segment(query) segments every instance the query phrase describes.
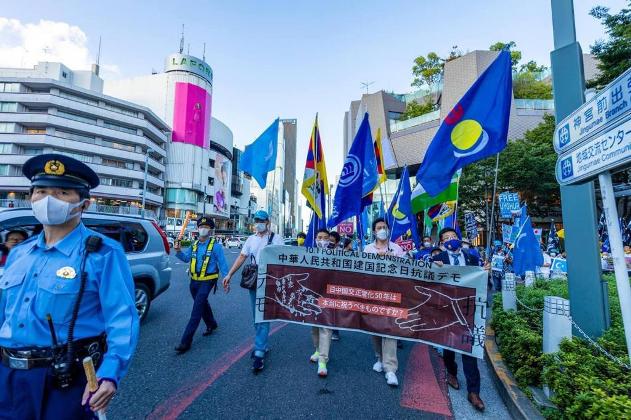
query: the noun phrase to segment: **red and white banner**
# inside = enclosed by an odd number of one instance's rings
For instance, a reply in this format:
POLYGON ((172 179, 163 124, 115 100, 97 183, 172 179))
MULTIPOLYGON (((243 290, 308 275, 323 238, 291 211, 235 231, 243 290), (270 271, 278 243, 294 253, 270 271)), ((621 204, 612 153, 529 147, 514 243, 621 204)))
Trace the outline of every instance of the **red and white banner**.
POLYGON ((413 240, 409 239, 410 240, 402 240, 398 239, 394 242, 397 244, 405 251, 407 252, 413 250, 414 248, 414 244, 413 240))
POLYGON ((343 222, 337 225, 337 232, 341 235, 345 235, 352 236, 354 232, 354 226, 352 222, 343 222))
POLYGON ((482 359, 485 334, 487 272, 479 267, 444 266, 440 267, 431 262, 398 257, 338 250, 284 246, 267 246, 261 251, 255 313, 256 323, 278 320, 300 324, 363 332, 368 334, 428 343, 482 359))

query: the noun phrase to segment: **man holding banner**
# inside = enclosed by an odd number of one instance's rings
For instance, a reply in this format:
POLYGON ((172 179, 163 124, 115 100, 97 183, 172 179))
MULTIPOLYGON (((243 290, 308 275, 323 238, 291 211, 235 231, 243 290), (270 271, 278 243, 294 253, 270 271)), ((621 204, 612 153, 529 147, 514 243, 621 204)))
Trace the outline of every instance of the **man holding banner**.
MULTIPOLYGON (((462 251, 462 241, 458 239, 456 230, 447 226, 439 234, 440 239, 447 250, 434 257, 434 261, 441 265, 479 266, 479 260, 470 254, 462 251)), ((484 411, 485 406, 479 395, 480 389, 480 375, 477 363, 477 359, 466 354, 462 354, 462 362, 467 384, 468 400, 475 409, 479 411, 484 411)), ((457 377, 457 365, 455 361, 455 352, 444 348, 443 357, 445 367, 448 373, 447 378, 447 384, 457 391, 460 387, 457 377)))
MULTIPOLYGON (((377 336, 372 336, 373 345, 377 359, 373 366, 373 370, 380 373, 385 371, 385 377, 388 385, 395 387, 398 386, 398 380, 396 376, 396 372, 398 367, 397 348, 397 340, 392 338, 388 338, 377 336)), ((395 243, 389 241, 390 235, 389 226, 385 219, 381 218, 376 218, 373 223, 372 228, 375 238, 374 242, 366 246, 364 252, 382 255, 391 255, 399 257, 403 257, 406 255, 402 248, 395 243)))

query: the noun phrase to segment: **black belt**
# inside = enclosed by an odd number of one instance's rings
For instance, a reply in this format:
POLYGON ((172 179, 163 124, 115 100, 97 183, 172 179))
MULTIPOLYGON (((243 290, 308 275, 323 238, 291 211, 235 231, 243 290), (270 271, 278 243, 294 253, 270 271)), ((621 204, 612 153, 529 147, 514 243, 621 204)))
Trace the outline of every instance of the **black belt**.
MULTIPOLYGON (((3 365, 13 369, 26 370, 36 368, 51 367, 54 357, 56 351, 65 354, 67 348, 65 344, 55 349, 48 347, 42 347, 8 348, 0 347, 0 351, 3 365)), ((87 357, 92 357, 96 365, 99 366, 103 356, 107 349, 105 333, 101 335, 78 340, 75 341, 76 355, 75 361, 78 362, 87 357)))

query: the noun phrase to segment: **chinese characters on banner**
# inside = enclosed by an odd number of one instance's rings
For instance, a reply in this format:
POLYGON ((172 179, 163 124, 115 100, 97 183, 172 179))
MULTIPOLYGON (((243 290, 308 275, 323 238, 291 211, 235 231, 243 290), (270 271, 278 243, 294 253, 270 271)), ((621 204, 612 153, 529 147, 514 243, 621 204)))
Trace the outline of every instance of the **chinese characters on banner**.
POLYGON ((268 246, 261 251, 255 315, 257 323, 278 320, 314 326, 323 326, 433 344, 482 359, 485 336, 487 273, 478 267, 438 266, 430 262, 396 257, 328 249, 279 246, 268 246))
POLYGON ((475 214, 472 212, 465 212, 465 224, 466 228, 467 236, 469 240, 473 240, 477 238, 478 234, 477 226, 477 222, 475 218, 475 214))
POLYGON ((499 194, 500 217, 510 219, 513 213, 513 212, 517 212, 520 210, 519 197, 517 193, 506 192, 499 194))

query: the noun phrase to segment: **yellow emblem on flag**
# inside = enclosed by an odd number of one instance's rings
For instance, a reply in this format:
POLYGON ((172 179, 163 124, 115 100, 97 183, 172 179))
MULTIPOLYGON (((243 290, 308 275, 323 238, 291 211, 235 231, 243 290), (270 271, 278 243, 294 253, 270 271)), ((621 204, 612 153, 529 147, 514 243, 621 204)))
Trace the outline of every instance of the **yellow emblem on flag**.
POLYGON ((64 175, 65 171, 65 167, 64 164, 57 160, 51 160, 46 163, 44 168, 44 172, 49 175, 55 175, 59 176, 64 175))
POLYGON ((56 275, 59 277, 66 279, 74 279, 76 276, 76 272, 73 267, 67 266, 61 268, 57 270, 56 275))

